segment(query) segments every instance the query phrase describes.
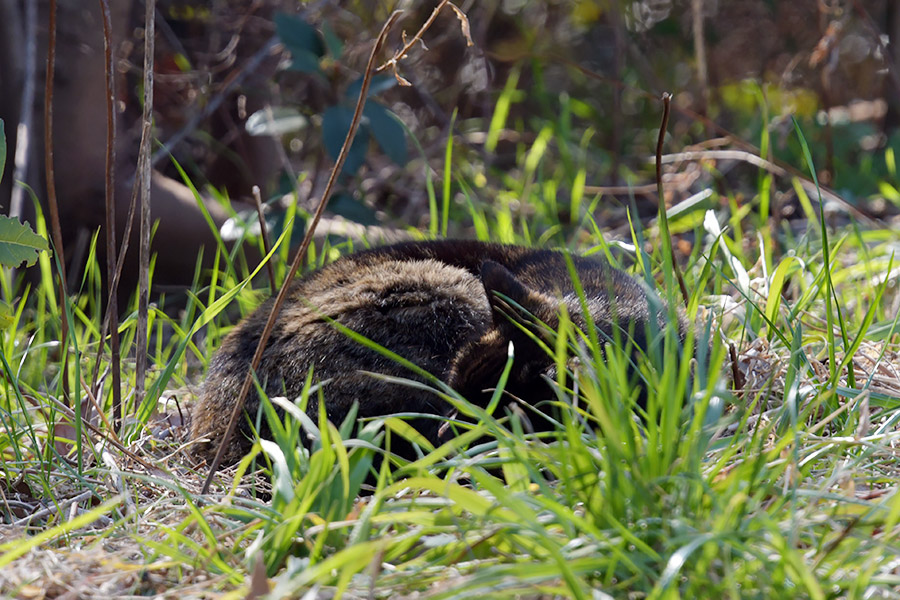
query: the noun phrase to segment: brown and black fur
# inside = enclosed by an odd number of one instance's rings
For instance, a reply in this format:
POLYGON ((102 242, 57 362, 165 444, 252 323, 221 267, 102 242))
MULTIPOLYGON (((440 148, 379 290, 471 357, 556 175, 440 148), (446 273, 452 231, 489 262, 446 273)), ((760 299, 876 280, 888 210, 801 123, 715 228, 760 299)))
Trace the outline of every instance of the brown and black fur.
MULTIPOLYGON (((514 342, 515 361, 506 390, 523 401, 538 402, 552 395, 541 377, 552 367, 552 360, 513 320, 541 337, 541 323, 556 328, 562 302, 577 325, 586 326, 563 252, 467 241, 404 242, 348 255, 294 282, 267 346, 257 376, 268 394, 299 397, 311 366, 315 381, 325 381, 324 394, 328 419, 340 425, 353 403, 358 401, 360 418, 408 412, 449 416, 451 407, 434 394, 371 376, 371 372, 409 379, 419 379, 412 372, 390 359, 353 341, 330 324, 331 319, 400 355, 444 381, 473 402, 484 404, 506 361, 509 341, 514 342)), ((270 299, 228 335, 212 360, 199 403, 193 411, 192 438, 209 440, 196 446, 203 457, 216 451, 271 307, 270 299)), ((644 285, 598 258, 571 257, 601 339, 633 341, 637 347, 646 347, 646 332, 653 312, 660 327, 665 324, 665 311, 652 311, 644 285)), ((245 422, 226 453, 225 464, 235 462, 250 448, 245 422)), ((439 419, 420 419, 412 424, 433 443, 439 443, 439 419)), ((260 403, 253 391, 246 403, 246 412, 255 416, 260 403)), ((310 398, 308 413, 317 421, 318 402, 310 398)))

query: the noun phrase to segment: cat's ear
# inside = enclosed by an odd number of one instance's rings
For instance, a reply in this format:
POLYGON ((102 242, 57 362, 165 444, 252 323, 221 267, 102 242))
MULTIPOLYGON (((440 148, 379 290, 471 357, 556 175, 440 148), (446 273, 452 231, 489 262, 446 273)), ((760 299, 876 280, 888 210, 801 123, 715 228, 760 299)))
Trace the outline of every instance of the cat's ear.
POLYGON ((530 337, 523 331, 523 327, 539 337, 544 338, 545 325, 553 330, 558 327, 559 300, 553 297, 528 287, 510 271, 498 263, 486 260, 481 267, 481 278, 491 309, 494 324, 504 336, 516 343, 522 338, 528 339, 530 337))

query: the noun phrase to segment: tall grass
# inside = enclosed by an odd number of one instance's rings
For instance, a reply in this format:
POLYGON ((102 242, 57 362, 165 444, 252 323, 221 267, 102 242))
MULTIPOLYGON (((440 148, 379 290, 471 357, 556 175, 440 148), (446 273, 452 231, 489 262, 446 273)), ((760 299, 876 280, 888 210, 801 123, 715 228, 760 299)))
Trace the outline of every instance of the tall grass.
MULTIPOLYGON (((145 568, 162 578, 164 586, 245 595, 254 582, 267 581, 273 597, 360 597, 765 598, 863 598, 897 592, 899 498, 894 447, 900 413, 896 386, 897 351, 896 231, 859 227, 829 230, 815 201, 801 195, 812 216, 799 238, 772 225, 769 205, 772 180, 760 175, 753 199, 740 207, 731 191, 670 220, 671 231, 691 234, 695 245, 681 256, 690 295, 689 316, 696 326, 682 344, 673 326, 652 334, 656 342, 643 356, 577 328, 564 313, 547 349, 557 366, 552 398, 540 405, 502 409, 503 376, 488 407, 475 406, 430 376, 421 384, 458 410, 452 440, 434 449, 401 416, 337 423, 306 416, 306 402, 322 392, 310 379, 300 399, 267 398, 257 422, 268 419, 273 439, 259 441, 235 471, 223 473, 213 494, 197 496, 202 475, 183 449, 184 429, 152 436, 158 412, 187 406, 221 338, 264 296, 260 267, 247 262, 241 247, 218 246, 212 271, 199 268, 180 312, 170 312, 167 297, 152 308, 149 398, 119 435, 109 427, 108 340, 101 339, 99 270, 92 249, 76 295, 57 306, 50 259, 42 256, 38 285, 19 278, 3 291, 13 302, 14 325, 0 333, 4 381, 0 401, 0 470, 4 485, 3 520, 27 529, 0 544, 0 567, 14 566, 31 550, 129 538, 139 543, 145 568), (71 313, 74 342, 64 350, 58 342, 60 310, 71 313), (410 462, 389 453, 400 439, 418 444, 420 455, 410 462), (730 380, 729 343, 738 346, 740 382, 730 380), (63 379, 79 398, 68 406, 62 397, 63 379), (269 474, 262 480, 244 476, 258 466, 269 474), (533 425, 547 419, 555 424, 549 431, 533 425), (75 367, 62 371, 64 351, 75 367), (782 252, 764 241, 780 237, 782 252)), ((630 207, 631 228, 613 242, 604 239, 593 213, 605 199, 586 195, 589 131, 575 132, 567 109, 541 126, 534 144, 518 148, 520 169, 489 177, 497 195, 487 198, 482 174, 448 140, 440 195, 431 187, 431 234, 467 230, 480 239, 571 248, 598 255, 648 281, 670 307, 683 304, 676 286, 664 285, 663 238, 655 222, 642 225, 630 207), (559 190, 571 185, 568 202, 557 202, 559 190)), ((499 102, 487 139, 495 145, 517 91, 514 73, 499 102)), ((310 269, 354 248, 351 242, 310 250, 310 269)), ((122 356, 134 355, 134 304, 121 320, 122 356)), ((294 223, 289 219, 273 246, 277 276, 284 276, 285 246, 294 223)), ((132 363, 126 359, 122 380, 126 402, 134 385, 132 363)), ((4 593, 15 594, 20 588, 0 577, 4 593)))

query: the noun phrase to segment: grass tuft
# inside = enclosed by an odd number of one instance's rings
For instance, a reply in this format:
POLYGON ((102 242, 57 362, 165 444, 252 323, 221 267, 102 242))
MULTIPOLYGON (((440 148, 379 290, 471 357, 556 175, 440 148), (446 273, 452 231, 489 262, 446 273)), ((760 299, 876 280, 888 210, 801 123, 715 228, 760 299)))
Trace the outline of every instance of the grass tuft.
MULTIPOLYGON (((478 239, 559 247, 602 256, 647 282, 671 310, 685 303, 669 265, 680 262, 688 291, 686 315, 696 325, 683 341, 673 324, 648 334, 653 347, 644 354, 576 327, 566 313, 542 343, 556 365, 552 399, 533 407, 500 403, 511 361, 486 408, 476 406, 426 372, 392 355, 423 380, 399 382, 433 393, 457 411, 449 441, 434 449, 410 424, 424 415, 399 415, 356 422, 354 410, 343 424, 308 417, 304 408, 323 393, 310 376, 301 398, 265 398, 256 425, 267 419, 272 439, 258 441, 243 462, 218 476, 210 494, 200 495, 205 468, 191 459, 185 418, 214 349, 231 328, 261 300, 269 286, 248 256, 262 246, 249 234, 232 247, 217 245, 211 272, 197 267, 194 283, 183 298, 162 297, 151 310, 148 394, 143 406, 133 406, 136 315, 133 301, 120 321, 123 398, 131 416, 118 431, 113 426, 109 339, 100 335, 102 296, 94 241, 76 294, 58 301, 51 257, 40 256, 40 281, 3 278, 13 325, 0 331, 0 522, 0 592, 26 596, 60 560, 80 575, 83 586, 99 580, 118 593, 245 596, 257 579, 268 585, 273 597, 612 598, 858 598, 896 595, 900 501, 895 447, 900 416, 900 362, 896 251, 900 236, 895 229, 851 222, 829 226, 820 196, 812 200, 801 185, 759 174, 749 195, 720 181, 710 203, 681 207, 676 220, 640 223, 638 206, 616 206, 625 225, 610 233, 601 228, 606 196, 592 197, 583 104, 566 98, 557 120, 542 121, 530 144, 515 147, 516 168, 487 175, 469 163, 462 137, 471 124, 460 121, 444 147, 441 192, 427 175, 430 234, 463 231, 478 239), (773 186, 795 190, 805 221, 774 222, 773 186), (419 449, 414 461, 392 455, 398 443, 419 449), (60 311, 69 314, 69 344, 61 343, 60 311)), ((485 138, 490 149, 503 143, 521 93, 512 70, 485 138)), ((332 240, 310 248, 305 265, 311 269, 369 242, 332 240)), ((293 211, 267 257, 283 280, 293 211)), ((799 126, 795 127, 808 168, 815 179, 811 156, 799 126)), ((344 329, 357 342, 390 356, 390 352, 344 329)), ((39 215, 35 230, 46 236, 46 221, 39 215)))

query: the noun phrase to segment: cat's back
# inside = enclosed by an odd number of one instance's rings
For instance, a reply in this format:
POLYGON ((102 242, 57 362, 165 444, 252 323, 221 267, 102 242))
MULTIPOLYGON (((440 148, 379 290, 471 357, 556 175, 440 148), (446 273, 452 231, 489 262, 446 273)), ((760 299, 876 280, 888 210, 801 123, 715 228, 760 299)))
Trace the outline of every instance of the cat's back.
MULTIPOLYGON (((481 335, 491 324, 490 306, 479 278, 467 269, 426 256, 412 247, 410 252, 365 251, 343 257, 293 282, 266 346, 256 375, 267 394, 298 398, 311 371, 315 382, 325 382, 326 413, 331 422, 340 423, 356 401, 361 417, 404 411, 436 413, 433 396, 371 375, 375 373, 401 379, 421 379, 388 355, 396 354, 440 378, 445 380, 457 350, 481 335), (360 336, 389 351, 384 353, 358 342, 360 336)), ((273 305, 271 298, 230 332, 214 356, 192 418, 192 437, 213 440, 224 431, 273 305)), ((247 451, 246 430, 237 434, 225 462, 234 462, 247 451)), ((259 398, 253 391, 244 407, 253 416, 259 407, 259 398)), ((198 454, 205 455, 214 450, 214 443, 202 442, 197 445, 198 454)), ((308 411, 314 418, 317 411, 317 399, 311 400, 308 411)))

